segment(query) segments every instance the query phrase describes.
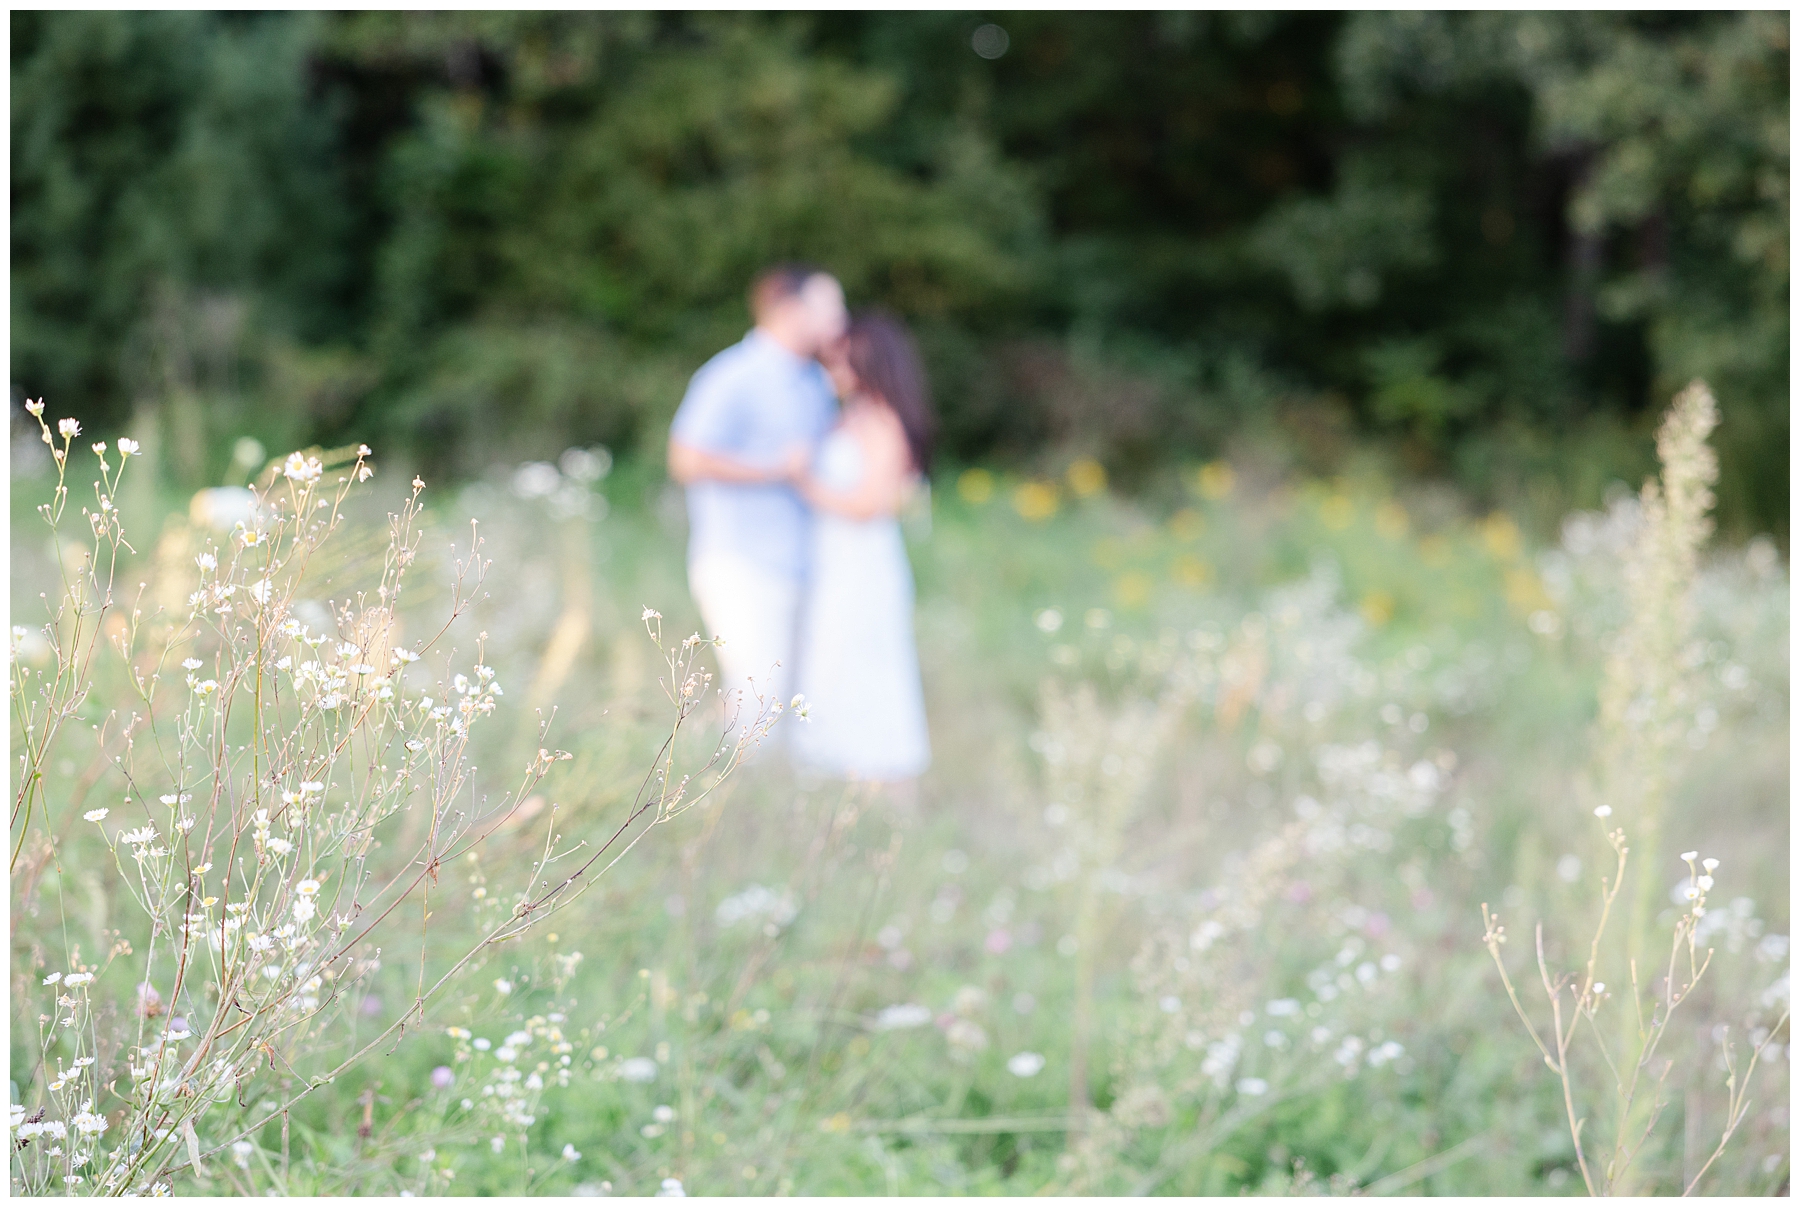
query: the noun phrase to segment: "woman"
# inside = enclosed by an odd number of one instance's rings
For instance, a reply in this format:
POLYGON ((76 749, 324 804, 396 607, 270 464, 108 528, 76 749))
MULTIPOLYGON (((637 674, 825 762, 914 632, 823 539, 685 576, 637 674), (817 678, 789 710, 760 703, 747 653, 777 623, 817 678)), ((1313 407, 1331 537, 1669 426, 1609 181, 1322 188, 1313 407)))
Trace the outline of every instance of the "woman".
POLYGON ((897 515, 928 468, 931 436, 930 401, 917 351, 903 326, 890 315, 874 313, 857 316, 842 341, 822 358, 843 404, 840 422, 824 439, 811 471, 800 473, 795 484, 815 511, 811 565, 797 673, 809 720, 794 731, 795 754, 802 765, 821 773, 868 781, 906 781, 926 770, 930 757, 920 678, 912 628, 913 582, 897 515))

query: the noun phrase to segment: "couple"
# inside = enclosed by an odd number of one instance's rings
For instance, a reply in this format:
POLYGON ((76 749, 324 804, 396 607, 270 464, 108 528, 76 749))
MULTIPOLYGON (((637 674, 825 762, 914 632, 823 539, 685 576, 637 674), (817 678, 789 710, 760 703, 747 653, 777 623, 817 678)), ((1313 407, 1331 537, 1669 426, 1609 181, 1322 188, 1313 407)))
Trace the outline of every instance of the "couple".
POLYGON ((689 582, 706 627, 725 642, 718 650, 722 688, 740 702, 747 679, 764 698, 785 701, 790 690, 804 696, 809 721, 792 729, 794 760, 805 769, 837 777, 886 782, 911 780, 929 765, 929 747, 912 625, 913 583, 897 515, 928 469, 931 431, 929 396, 916 349, 902 324, 880 312, 848 316, 841 287, 831 275, 809 265, 781 265, 761 273, 750 291, 755 327, 742 341, 711 358, 694 376, 672 425, 668 461, 671 477, 686 487, 690 525, 689 582))

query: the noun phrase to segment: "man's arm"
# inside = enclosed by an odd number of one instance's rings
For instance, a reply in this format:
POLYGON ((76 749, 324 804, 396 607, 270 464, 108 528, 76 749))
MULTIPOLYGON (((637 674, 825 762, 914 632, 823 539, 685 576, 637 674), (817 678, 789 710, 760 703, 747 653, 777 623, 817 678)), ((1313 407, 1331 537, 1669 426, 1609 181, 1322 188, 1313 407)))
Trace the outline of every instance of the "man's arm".
POLYGON ((668 471, 672 479, 684 486, 699 481, 716 481, 734 484, 763 485, 786 481, 793 477, 805 456, 804 449, 793 450, 780 465, 760 466, 721 454, 710 452, 671 437, 668 449, 668 471))

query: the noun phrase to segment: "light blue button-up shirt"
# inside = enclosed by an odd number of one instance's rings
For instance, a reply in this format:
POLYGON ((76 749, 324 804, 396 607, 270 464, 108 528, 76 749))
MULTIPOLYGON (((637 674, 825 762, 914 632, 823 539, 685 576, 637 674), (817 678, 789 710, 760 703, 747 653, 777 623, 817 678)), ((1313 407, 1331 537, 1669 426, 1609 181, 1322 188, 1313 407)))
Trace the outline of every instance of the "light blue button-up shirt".
MULTIPOLYGON (((794 444, 816 446, 836 421, 837 404, 829 379, 816 361, 796 354, 754 329, 742 341, 718 353, 696 372, 672 423, 671 437, 693 447, 756 465, 775 467, 794 444)), ((687 487, 690 564, 715 555, 735 556, 794 580, 805 576, 811 523, 810 510, 789 484, 751 485, 699 480, 687 487)))

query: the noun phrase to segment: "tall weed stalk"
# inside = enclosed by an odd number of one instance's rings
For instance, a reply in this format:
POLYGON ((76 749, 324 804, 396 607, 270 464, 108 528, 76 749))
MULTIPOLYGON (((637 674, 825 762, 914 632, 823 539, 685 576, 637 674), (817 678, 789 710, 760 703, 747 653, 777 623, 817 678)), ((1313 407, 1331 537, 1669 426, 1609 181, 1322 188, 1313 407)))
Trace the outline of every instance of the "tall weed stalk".
POLYGON ((81 509, 92 545, 80 548, 64 530, 79 423, 63 419, 52 432, 39 401, 29 406, 54 454, 58 484, 41 513, 51 530, 64 586, 42 631, 52 657, 39 669, 18 655, 30 632, 14 629, 12 680, 19 758, 11 827, 15 927, 29 918, 29 950, 15 953, 16 1026, 37 1030, 35 1067, 14 1070, 25 1099, 13 1107, 13 1189, 25 1193, 167 1194, 179 1179, 205 1179, 225 1151, 247 1172, 254 1139, 279 1119, 284 1157, 291 1109, 365 1060, 428 1027, 428 1008, 496 951, 571 903, 650 831, 703 799, 742 763, 784 711, 765 699, 692 767, 681 735, 713 684, 699 663, 701 636, 665 645, 660 615, 646 607, 642 618, 665 663, 670 726, 630 805, 610 833, 565 835, 553 807, 525 857, 479 858, 565 753, 538 745, 496 803, 479 789, 470 741, 504 697, 480 635, 466 664, 449 645, 451 626, 474 601, 488 567, 475 531, 452 568, 448 613, 417 643, 401 639, 402 608, 419 554, 422 481, 415 478, 375 557, 340 554, 350 494, 373 474, 367 446, 330 454, 295 453, 265 473, 236 529, 181 568, 185 585, 138 583, 133 605, 120 598, 133 554, 116 501, 135 443, 92 444, 100 465, 93 503, 81 509), (418 968, 404 1010, 366 1041, 354 1029, 364 985, 398 952, 418 968), (473 913, 475 939, 449 937, 431 921, 440 909, 473 913), (475 889, 439 877, 456 860, 475 861, 475 889), (89 912, 70 899, 83 882, 94 888, 89 912), (186 599, 172 616, 150 601, 186 599), (86 759, 80 775, 50 774, 86 759))
MULTIPOLYGON (((1666 960, 1649 954, 1662 829, 1679 746, 1694 694, 1688 651, 1694 622, 1693 590, 1701 545, 1709 533, 1717 460, 1706 440, 1718 422, 1718 406, 1704 383, 1696 381, 1677 396, 1657 435, 1661 477, 1647 481, 1640 494, 1641 522, 1624 562, 1629 613, 1608 651, 1600 694, 1594 815, 1602 822, 1613 870, 1599 882, 1598 913, 1581 969, 1555 972, 1542 921, 1535 926, 1535 964, 1549 1018, 1535 1022, 1502 958, 1507 930, 1484 903, 1484 940, 1513 1006, 1558 1084, 1576 1161, 1590 1195, 1623 1193, 1643 1184, 1634 1164, 1650 1143, 1669 1099, 1665 1090, 1676 1061, 1664 1052, 1675 1012, 1689 1000, 1711 964, 1713 951, 1698 944, 1719 860, 1686 851, 1685 909, 1675 921, 1666 960), (1615 918, 1631 857, 1627 823, 1643 842, 1628 917, 1621 927, 1615 918), (1598 1095, 1585 1086, 1576 1059, 1584 1045, 1605 1065, 1598 1095), (1611 1135, 1603 1140, 1599 1098, 1610 1099, 1611 1135), (1609 989, 1602 965, 1612 965, 1623 981, 1609 989), (1615 1021, 1601 1019, 1609 1002, 1622 1014, 1615 1021)), ((1748 1109, 1748 1084, 1765 1048, 1787 1022, 1787 1010, 1761 1034, 1742 1069, 1728 1042, 1723 1053, 1728 1107, 1717 1144, 1699 1169, 1684 1181, 1683 1193, 1691 1193, 1724 1150, 1748 1109)))

